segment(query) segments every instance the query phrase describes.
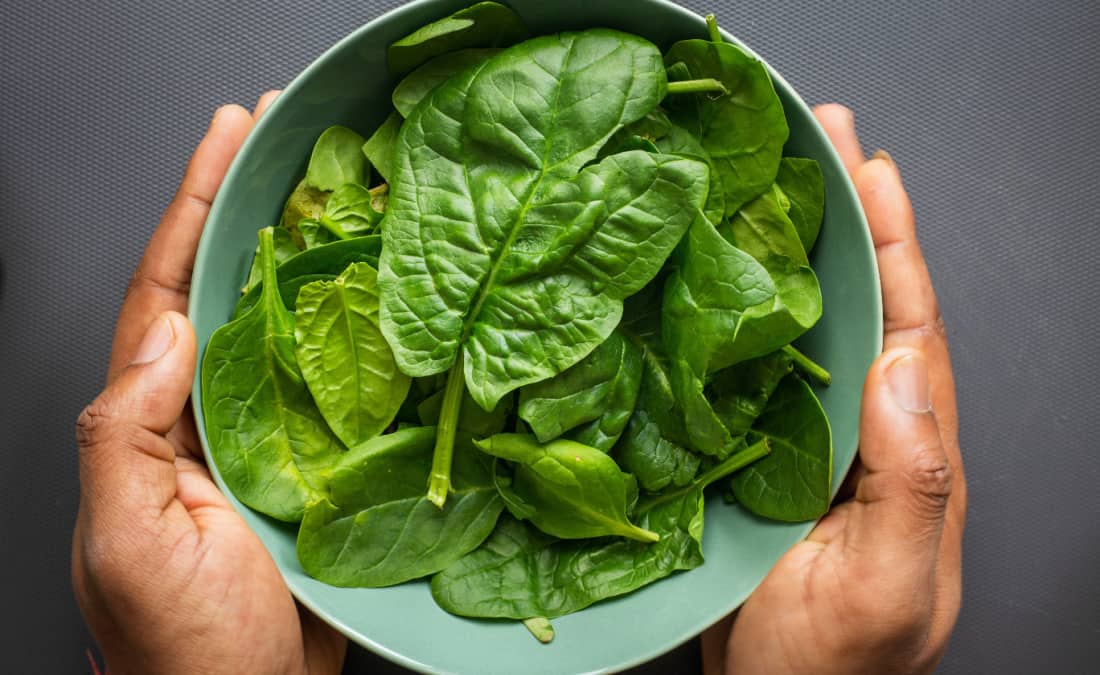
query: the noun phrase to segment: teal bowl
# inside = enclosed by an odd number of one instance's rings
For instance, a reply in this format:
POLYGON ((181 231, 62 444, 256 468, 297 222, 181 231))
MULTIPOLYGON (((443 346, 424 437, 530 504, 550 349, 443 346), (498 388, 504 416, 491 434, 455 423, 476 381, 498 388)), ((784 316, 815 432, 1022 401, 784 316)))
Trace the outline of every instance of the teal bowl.
MULTIPOLYGON (((743 603, 783 553, 809 533, 812 523, 786 524, 759 519, 715 496, 708 498, 703 543, 706 564, 694 570, 675 574, 639 591, 555 620, 556 638, 548 645, 539 644, 519 622, 473 620, 449 615, 434 604, 426 580, 383 589, 339 589, 309 578, 298 564, 295 548, 296 529, 251 511, 230 496, 230 500, 267 547, 297 600, 357 643, 405 667, 424 672, 527 674, 613 672, 647 661, 683 643, 743 603)), ((359 28, 322 55, 288 86, 254 129, 234 161, 209 214, 195 263, 189 309, 201 353, 213 331, 229 319, 250 266, 258 229, 278 222, 283 202, 303 173, 314 140, 328 125, 346 125, 367 136, 386 116, 394 80, 387 74, 386 46, 422 25, 472 3, 468 0, 419 0, 388 13, 359 28)), ((881 299, 873 247, 856 193, 828 139, 801 99, 774 69, 770 72, 785 108, 791 132, 786 154, 816 158, 823 168, 826 188, 825 221, 812 258, 823 291, 824 318, 798 345, 833 373, 833 386, 817 391, 833 427, 835 454, 833 484, 834 493, 856 455, 862 381, 869 366, 881 349, 881 299)), ((663 0, 505 0, 537 34, 602 25, 646 36, 663 49, 678 39, 707 36, 703 18, 663 0)), ((191 397, 203 447, 215 481, 228 494, 210 455, 204 429, 198 373, 191 397)), ((721 17, 736 25, 737 16, 721 17)))

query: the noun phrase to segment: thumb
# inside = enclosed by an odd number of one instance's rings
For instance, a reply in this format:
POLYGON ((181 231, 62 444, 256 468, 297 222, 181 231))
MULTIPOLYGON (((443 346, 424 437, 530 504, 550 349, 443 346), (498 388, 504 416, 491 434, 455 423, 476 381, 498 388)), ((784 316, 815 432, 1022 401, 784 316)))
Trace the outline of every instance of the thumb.
POLYGON ((87 508, 98 511, 119 509, 130 514, 147 509, 160 513, 176 494, 175 448, 164 436, 178 421, 187 400, 195 366, 195 337, 189 321, 177 312, 165 311, 149 325, 133 360, 81 414, 76 424, 76 436, 80 453, 80 473, 82 500, 87 508))
POLYGON ((951 469, 941 441, 939 429, 931 401, 928 370, 923 354, 918 349, 892 349, 880 355, 868 373, 863 392, 860 437, 860 459, 867 473, 857 484, 855 500, 865 506, 851 531, 852 543, 875 557, 874 567, 892 573, 928 574, 934 567, 952 483, 951 469))

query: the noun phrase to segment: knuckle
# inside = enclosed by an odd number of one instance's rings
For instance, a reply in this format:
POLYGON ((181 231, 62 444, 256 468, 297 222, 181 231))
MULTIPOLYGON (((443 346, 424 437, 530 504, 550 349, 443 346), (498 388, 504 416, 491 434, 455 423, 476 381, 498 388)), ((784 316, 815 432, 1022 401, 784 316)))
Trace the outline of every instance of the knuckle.
POLYGON ((98 398, 83 409, 76 420, 75 431, 77 443, 81 448, 86 449, 93 447, 101 443, 110 435, 114 419, 114 415, 110 405, 102 398, 98 398))
POLYGON ((954 480, 953 471, 941 446, 937 443, 918 448, 912 457, 906 473, 912 488, 912 492, 917 498, 922 511, 935 517, 942 516, 952 492, 954 480))

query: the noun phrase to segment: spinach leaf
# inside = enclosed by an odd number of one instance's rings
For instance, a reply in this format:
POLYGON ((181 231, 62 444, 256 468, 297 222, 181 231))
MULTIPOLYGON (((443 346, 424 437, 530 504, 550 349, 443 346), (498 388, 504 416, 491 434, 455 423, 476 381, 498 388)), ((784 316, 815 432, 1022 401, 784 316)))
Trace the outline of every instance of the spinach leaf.
POLYGON ((284 306, 278 290, 272 227, 259 231, 262 271, 261 300, 241 317, 217 329, 208 342, 202 365, 202 397, 207 434, 213 458, 226 484, 243 503, 277 519, 294 522, 300 519, 307 504, 323 495, 324 471, 344 450, 316 408, 295 359, 294 319, 284 306))
MULTIPOLYGON (((276 228, 273 233, 275 260, 278 265, 301 252, 289 231, 282 228, 276 228)), ((246 284, 241 291, 245 293, 259 284, 262 276, 262 266, 259 251, 259 245, 257 245, 256 251, 246 284)))
POLYGON ((826 415, 809 385, 797 376, 791 375, 782 380, 769 400, 763 413, 753 426, 750 438, 767 440, 774 452, 733 477, 732 484, 733 493, 739 502, 752 512, 767 518, 784 521, 800 521, 816 519, 828 511, 832 473, 832 448, 831 431, 826 415))
POLYGON ((309 186, 325 192, 331 192, 348 183, 366 185, 369 177, 365 159, 359 151, 364 141, 363 137, 354 131, 343 126, 333 126, 325 130, 318 139, 311 154, 304 181, 309 186))
POLYGON ((303 247, 298 230, 299 222, 306 219, 320 220, 330 195, 335 190, 348 183, 366 185, 369 177, 369 169, 361 150, 364 140, 357 132, 342 126, 333 126, 321 133, 313 148, 305 176, 288 198, 281 219, 281 226, 287 229, 294 235, 299 247, 303 247))
POLYGON ((297 231, 303 243, 304 250, 308 250, 329 244, 341 239, 322 224, 321 220, 309 219, 303 219, 298 222, 297 231))
POLYGON ((665 104, 673 122, 688 130, 710 155, 712 170, 721 178, 725 201, 725 216, 731 216, 744 204, 764 191, 775 179, 781 156, 789 131, 781 103, 774 89, 765 66, 738 46, 723 42, 712 16, 707 18, 711 40, 685 40, 673 44, 664 57, 667 65, 683 64, 691 78, 714 78, 724 85, 728 93, 716 96, 712 93, 684 94, 669 97, 665 104))
MULTIPOLYGON (((334 279, 352 263, 365 262, 376 267, 381 249, 381 237, 374 235, 335 242, 303 251, 288 259, 277 268, 279 293, 285 306, 290 310, 294 310, 300 288, 306 284, 314 281, 334 279)), ((239 318, 260 299, 260 287, 256 286, 251 289, 239 300, 232 318, 239 318)))
POLYGON ((614 133, 599 151, 596 159, 602 159, 608 155, 633 149, 643 149, 654 152, 659 152, 655 143, 669 133, 671 123, 666 112, 660 108, 655 108, 640 119, 625 126, 614 133))
POLYGON ((550 379, 523 387, 520 391, 519 415, 529 426, 540 442, 547 442, 574 430, 566 438, 608 452, 615 443, 628 423, 636 402, 641 379, 642 362, 640 350, 615 331, 608 339, 575 365, 550 379))
POLYGON ((510 45, 526 39, 528 32, 522 21, 511 9, 495 2, 480 2, 421 28, 391 45, 388 50, 388 61, 391 72, 396 75, 407 73, 434 57, 472 47, 501 47, 510 45))
POLYGON ((604 452, 567 440, 557 440, 541 445, 531 436, 520 434, 499 434, 474 443, 478 448, 493 456, 516 462, 511 492, 524 506, 522 516, 544 532, 567 539, 617 535, 645 542, 656 542, 659 538, 658 534, 632 524, 627 517, 627 505, 633 477, 620 471, 615 462, 604 452))
POLYGON ((319 410, 334 433, 349 447, 381 433, 390 424, 409 390, 410 378, 398 370, 389 347, 378 327, 378 301, 376 271, 369 265, 361 262, 352 264, 334 281, 316 281, 303 286, 299 292, 295 317, 296 355, 302 374, 319 410))
MULTIPOLYGON (((712 166, 710 155, 690 132, 677 124, 670 124, 669 131, 655 142, 660 151, 698 159, 712 166)), ((704 215, 713 223, 720 223, 725 217, 726 200, 721 174, 717 171, 712 169, 709 174, 709 182, 707 198, 703 208, 704 215)))
POLYGON ((642 489, 653 492, 664 489, 667 485, 682 486, 691 481, 700 465, 699 457, 685 448, 688 443, 682 410, 672 391, 668 361, 661 339, 661 311, 663 278, 658 278, 637 294, 628 299, 624 306, 624 318, 617 331, 638 348, 642 355, 642 377, 635 409, 613 454, 622 469, 635 475, 642 489))
POLYGON ((818 163, 814 159, 785 157, 781 160, 775 182, 789 200, 788 215, 798 234, 804 249, 807 253, 813 249, 822 224, 825 196, 823 175, 818 163))
POLYGON ((375 231, 383 216, 381 210, 375 210, 380 190, 366 188, 359 184, 347 183, 334 190, 328 200, 320 220, 323 225, 340 239, 344 239, 371 234, 375 231))
POLYGON ((622 299, 638 290, 655 275, 706 195, 707 168, 694 160, 635 151, 614 155, 582 170, 614 131, 651 111, 662 98, 665 81, 658 51, 643 39, 613 31, 599 29, 533 39, 500 54, 438 87, 410 116, 400 132, 380 272, 382 326, 402 370, 415 377, 451 370, 441 419, 436 469, 430 491, 435 499, 445 500, 448 434, 465 386, 482 408, 491 409, 504 393, 552 376, 577 362, 608 337, 620 319, 622 299), (501 92, 523 91, 510 99, 501 92))
POLYGON ((715 413, 732 436, 736 437, 747 433, 763 411, 779 382, 793 370, 793 360, 787 352, 780 350, 770 354, 743 362, 716 373, 706 389, 706 397, 711 403, 715 413))
POLYGON ((392 94, 393 105, 402 116, 407 118, 415 107, 437 87, 444 82, 467 68, 480 64, 500 51, 499 49, 464 49, 436 57, 419 67, 404 78, 395 88, 392 94))
POLYGON ((504 506, 492 485, 486 458, 471 447, 465 436, 459 441, 455 457, 454 494, 442 510, 428 502, 423 493, 436 429, 429 427, 417 427, 379 436, 351 449, 329 471, 326 496, 307 507, 297 541, 298 559, 307 573, 319 580, 337 586, 388 586, 437 572, 475 548, 490 534, 504 506))
POLYGON ((431 585, 433 597, 439 606, 450 613, 465 616, 522 619, 537 617, 555 618, 584 608, 600 600, 628 593, 679 570, 691 569, 703 564, 701 541, 703 525, 702 490, 696 490, 674 500, 658 505, 641 516, 639 525, 660 535, 660 540, 649 544, 618 537, 561 541, 504 513, 491 536, 479 547, 433 577, 431 585))
POLYGON ((391 112, 372 136, 362 144, 362 153, 387 183, 391 180, 392 170, 399 131, 403 122, 402 116, 395 112, 391 112))
POLYGON ((383 214, 375 209, 380 194, 384 195, 385 189, 368 189, 356 184, 349 183, 338 188, 328 196, 321 214, 316 218, 304 218, 297 223, 297 229, 306 250, 314 248, 338 241, 371 234, 381 222, 383 214))

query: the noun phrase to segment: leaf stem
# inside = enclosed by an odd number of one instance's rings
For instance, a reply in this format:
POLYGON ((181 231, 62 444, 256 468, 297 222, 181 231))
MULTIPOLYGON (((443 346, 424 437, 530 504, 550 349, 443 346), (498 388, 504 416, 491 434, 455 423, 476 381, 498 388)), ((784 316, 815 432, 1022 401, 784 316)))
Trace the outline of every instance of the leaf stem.
POLYGON ((538 641, 545 644, 552 641, 555 633, 550 621, 544 617, 534 617, 523 620, 524 625, 538 641))
POLYGON ((724 42, 724 41, 720 33, 715 14, 711 13, 711 14, 706 15, 705 19, 709 36, 712 42, 720 44, 724 42))
POLYGON ((463 369, 463 356, 461 348, 448 375, 437 426, 437 432, 427 496, 429 500, 439 508, 443 507, 451 488, 450 479, 455 437, 460 414, 462 398, 465 391, 465 379, 463 369))
POLYGON ((317 222, 328 231, 339 239, 344 240, 352 238, 352 235, 349 234, 341 227, 335 223, 330 222, 328 218, 322 216, 317 222))
POLYGON ((721 462, 699 476, 689 484, 681 488, 661 494, 639 505, 635 510, 634 514, 636 518, 647 512, 656 506, 676 499, 693 490, 704 488, 710 484, 760 459, 769 453, 771 449, 767 439, 763 439, 731 455, 721 462))
POLYGON ((794 363, 800 370, 811 378, 824 386, 829 386, 831 383, 831 373, 791 345, 786 345, 782 350, 786 355, 793 359, 794 363))
POLYGON ((708 93, 727 94, 728 90, 723 83, 716 79, 712 78, 701 78, 699 79, 685 80, 668 82, 667 87, 667 93, 670 95, 692 93, 708 93))

